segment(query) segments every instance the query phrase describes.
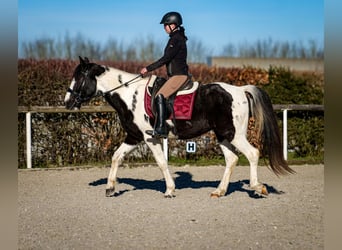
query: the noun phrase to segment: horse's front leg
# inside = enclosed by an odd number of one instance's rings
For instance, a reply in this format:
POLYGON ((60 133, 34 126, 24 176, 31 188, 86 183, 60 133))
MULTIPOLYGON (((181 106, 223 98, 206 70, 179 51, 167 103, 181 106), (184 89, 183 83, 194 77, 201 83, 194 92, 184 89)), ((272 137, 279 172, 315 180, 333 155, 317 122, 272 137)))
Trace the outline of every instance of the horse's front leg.
POLYGON ((122 143, 119 148, 115 151, 112 157, 112 161, 110 170, 109 175, 107 181, 106 192, 106 196, 109 197, 114 195, 115 193, 115 188, 117 172, 118 168, 122 161, 125 155, 126 155, 133 150, 136 146, 137 145, 131 145, 124 143, 122 143))
POLYGON ((146 141, 147 144, 151 150, 158 165, 164 177, 166 184, 166 190, 164 194, 165 198, 171 198, 175 196, 174 194, 175 190, 175 184, 169 170, 167 161, 164 156, 160 140, 150 139, 152 138, 147 138, 146 141))

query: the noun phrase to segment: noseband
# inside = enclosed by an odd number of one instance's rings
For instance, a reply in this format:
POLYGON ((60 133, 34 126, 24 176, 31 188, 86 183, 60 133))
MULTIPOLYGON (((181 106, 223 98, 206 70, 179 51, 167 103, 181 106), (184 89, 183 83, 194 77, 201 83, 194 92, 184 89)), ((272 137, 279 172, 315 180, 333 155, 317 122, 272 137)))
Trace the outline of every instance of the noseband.
POLYGON ((81 96, 81 93, 75 91, 70 88, 69 89, 68 87, 67 92, 72 93, 70 94, 74 97, 77 104, 88 101, 89 100, 93 97, 94 96, 92 96, 85 98, 81 96))

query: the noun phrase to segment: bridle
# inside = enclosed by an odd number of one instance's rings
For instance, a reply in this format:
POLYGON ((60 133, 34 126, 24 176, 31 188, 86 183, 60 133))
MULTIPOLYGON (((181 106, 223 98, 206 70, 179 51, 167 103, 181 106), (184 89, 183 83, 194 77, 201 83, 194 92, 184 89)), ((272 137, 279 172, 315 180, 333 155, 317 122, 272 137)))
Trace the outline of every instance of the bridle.
MULTIPOLYGON (((122 83, 121 75, 118 76, 119 80, 119 81, 121 85, 109 90, 104 92, 100 92, 100 91, 96 94, 93 95, 89 97, 82 97, 80 92, 77 92, 72 89, 70 87, 66 90, 75 98, 75 102, 73 106, 76 106, 76 104, 80 104, 84 102, 88 101, 94 97, 103 96, 105 97, 106 96, 112 92, 122 87, 126 87, 135 82, 132 81, 144 76, 141 74, 139 74, 139 75, 124 83, 122 83)), ((87 76, 87 72, 82 72, 83 74, 87 76)))
MULTIPOLYGON (((75 105, 80 104, 84 102, 88 101, 96 95, 93 95, 89 97, 83 97, 81 96, 81 92, 77 92, 70 88, 70 87, 67 89, 67 93, 68 92, 75 98, 75 102, 73 106, 77 106, 75 105)), ((89 70, 84 71, 86 72, 81 71, 81 72, 84 76, 85 78, 82 83, 82 85, 83 85, 88 76, 89 70)))

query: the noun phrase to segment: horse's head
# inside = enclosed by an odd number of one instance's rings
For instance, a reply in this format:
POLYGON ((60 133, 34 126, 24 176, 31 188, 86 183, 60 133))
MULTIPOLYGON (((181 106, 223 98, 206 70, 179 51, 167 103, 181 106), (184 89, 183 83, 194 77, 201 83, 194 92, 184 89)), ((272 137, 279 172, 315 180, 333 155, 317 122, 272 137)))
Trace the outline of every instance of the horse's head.
POLYGON ((66 94, 64 102, 67 109, 79 109, 82 103, 86 102, 96 95, 97 91, 97 82, 96 77, 100 75, 105 72, 105 68, 99 65, 94 63, 90 63, 88 57, 83 58, 79 57, 80 63, 76 68, 73 74, 73 78, 70 86, 66 94))

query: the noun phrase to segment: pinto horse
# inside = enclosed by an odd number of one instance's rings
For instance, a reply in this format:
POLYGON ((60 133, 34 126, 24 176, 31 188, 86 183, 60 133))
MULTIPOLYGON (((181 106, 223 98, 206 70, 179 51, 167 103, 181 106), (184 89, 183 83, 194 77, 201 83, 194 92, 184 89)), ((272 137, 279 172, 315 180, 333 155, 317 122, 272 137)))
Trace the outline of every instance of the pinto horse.
MULTIPOLYGON (((211 193, 211 197, 220 197, 226 194, 233 169, 237 163, 239 151, 245 155, 250 164, 250 188, 260 195, 268 195, 267 187, 258 181, 257 170, 260 153, 268 157, 271 169, 277 175, 291 173, 295 173, 288 165, 283 156, 279 129, 270 99, 266 92, 254 85, 236 86, 220 82, 214 82, 207 84, 200 85, 197 90, 191 120, 168 120, 168 126, 171 131, 177 131, 178 139, 188 139, 196 137, 211 130, 215 133, 216 137, 224 156, 226 164, 224 174, 217 188, 211 193), (251 145, 247 139, 248 122, 251 115, 255 120, 256 133, 260 136, 261 147, 259 149, 251 145)), ((144 96, 149 79, 140 75, 128 73, 114 68, 90 62, 88 58, 80 58, 80 62, 74 71, 72 81, 65 97, 65 105, 67 109, 81 109, 81 104, 100 94, 104 96, 105 100, 116 110, 123 128, 127 133, 125 140, 113 154, 106 189, 106 196, 114 196, 118 168, 124 157, 137 147, 138 143, 144 141, 151 150, 166 182, 165 197, 174 197, 175 184, 169 170, 167 161, 162 150, 162 143, 160 139, 150 137, 144 131, 153 129, 153 119, 149 118, 145 109, 144 96)))

